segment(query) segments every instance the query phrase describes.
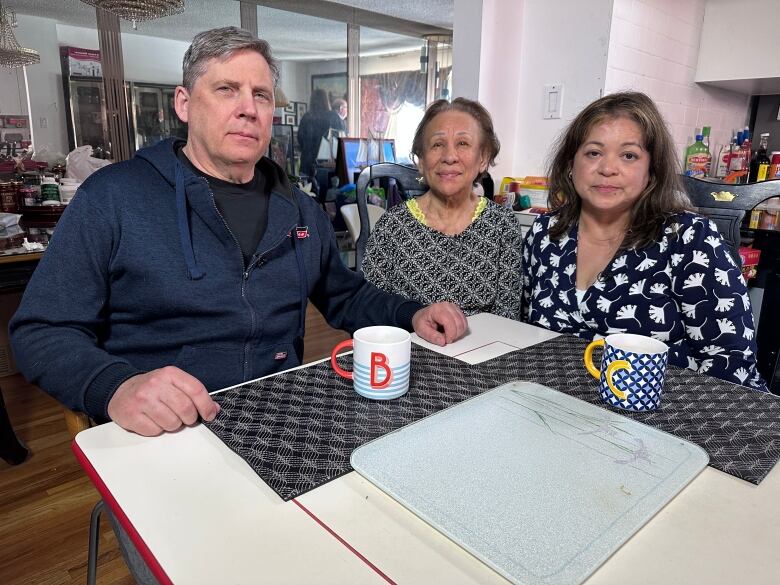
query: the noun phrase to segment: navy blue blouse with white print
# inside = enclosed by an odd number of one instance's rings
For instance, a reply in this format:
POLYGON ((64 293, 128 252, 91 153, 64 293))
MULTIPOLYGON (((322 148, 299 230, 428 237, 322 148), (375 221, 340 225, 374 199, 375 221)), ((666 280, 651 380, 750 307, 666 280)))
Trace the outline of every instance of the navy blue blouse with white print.
POLYGON ((685 212, 667 220, 661 240, 641 249, 630 249, 619 252, 583 296, 582 303, 578 304, 576 292, 577 224, 573 225, 568 234, 556 241, 549 237, 549 230, 558 220, 554 213, 543 215, 536 220, 526 236, 523 254, 523 289, 522 312, 524 321, 556 331, 574 334, 586 339, 621 332, 642 334, 664 341, 670 346, 669 363, 694 370, 755 389, 766 391, 766 384, 757 372, 753 317, 745 283, 714 223, 693 213, 685 212))

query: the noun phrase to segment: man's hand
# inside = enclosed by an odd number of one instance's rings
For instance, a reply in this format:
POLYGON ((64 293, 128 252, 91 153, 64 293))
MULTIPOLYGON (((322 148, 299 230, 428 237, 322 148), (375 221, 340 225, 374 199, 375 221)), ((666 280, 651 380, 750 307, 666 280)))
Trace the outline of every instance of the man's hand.
POLYGON ((447 302, 439 302, 425 307, 413 315, 412 322, 415 333, 427 341, 442 346, 457 340, 466 333, 468 326, 466 318, 461 310, 457 305, 447 302))
POLYGON ((213 420, 221 408, 211 399, 206 389, 199 380, 172 365, 143 374, 140 374, 128 379, 119 386, 108 405, 108 413, 111 419, 124 429, 146 436, 154 436, 166 431, 170 432, 178 429, 182 426, 194 424, 199 416, 208 421, 213 420))

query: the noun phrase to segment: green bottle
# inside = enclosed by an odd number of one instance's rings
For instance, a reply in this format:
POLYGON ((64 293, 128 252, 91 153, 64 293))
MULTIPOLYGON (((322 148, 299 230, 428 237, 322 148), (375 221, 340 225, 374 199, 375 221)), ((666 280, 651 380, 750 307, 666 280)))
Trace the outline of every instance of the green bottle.
POLYGON ((687 148, 686 152, 685 175, 699 178, 703 178, 709 175, 712 158, 709 149, 704 143, 702 134, 697 134, 695 142, 687 148))

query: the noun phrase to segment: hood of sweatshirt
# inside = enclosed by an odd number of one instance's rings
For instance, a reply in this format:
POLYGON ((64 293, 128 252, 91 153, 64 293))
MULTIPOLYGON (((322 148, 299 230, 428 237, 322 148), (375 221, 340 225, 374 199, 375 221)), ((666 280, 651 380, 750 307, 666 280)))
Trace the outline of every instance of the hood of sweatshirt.
MULTIPOLYGON (((203 278, 205 274, 198 266, 194 252, 190 227, 190 207, 187 197, 187 181, 200 180, 178 160, 177 151, 186 144, 184 140, 173 138, 162 141, 156 145, 138 151, 135 156, 147 162, 174 188, 176 196, 177 221, 182 251, 186 262, 189 278, 195 280, 203 278)), ((271 193, 275 193, 286 199, 297 208, 298 206, 288 178, 284 170, 266 156, 256 163, 256 172, 262 173, 271 193)))

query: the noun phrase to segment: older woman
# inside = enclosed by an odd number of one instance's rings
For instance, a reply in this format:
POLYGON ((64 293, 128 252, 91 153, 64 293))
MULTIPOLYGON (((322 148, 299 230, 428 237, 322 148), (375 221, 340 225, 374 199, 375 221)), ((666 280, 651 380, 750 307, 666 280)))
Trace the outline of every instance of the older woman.
POLYGON ((642 93, 619 93, 603 97, 586 107, 572 122, 560 140, 549 167, 551 212, 538 218, 526 236, 523 272, 523 316, 528 322, 557 331, 576 334, 587 339, 616 332, 628 332, 650 336, 670 344, 669 362, 763 391, 767 388, 756 369, 753 319, 745 283, 714 224, 689 210, 687 199, 679 192, 673 143, 662 118, 652 101, 642 93))
POLYGON ((490 115, 478 102, 458 97, 451 103, 441 99, 430 105, 419 124, 413 142, 412 151, 428 190, 425 194, 395 207, 380 218, 370 236, 362 268, 367 279, 383 289, 423 303, 450 301, 458 304, 465 313, 488 312, 519 320, 521 295, 520 272, 522 239, 519 225, 511 211, 475 194, 474 185, 495 160, 499 147, 490 115))

